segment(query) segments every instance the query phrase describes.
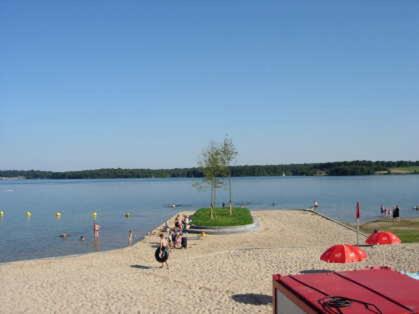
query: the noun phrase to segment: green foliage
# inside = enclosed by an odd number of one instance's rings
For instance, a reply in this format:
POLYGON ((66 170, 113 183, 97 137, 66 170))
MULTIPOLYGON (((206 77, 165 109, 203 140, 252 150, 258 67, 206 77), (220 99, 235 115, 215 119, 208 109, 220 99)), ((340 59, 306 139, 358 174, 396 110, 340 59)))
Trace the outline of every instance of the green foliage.
POLYGON ((216 143, 212 142, 205 151, 204 150, 201 156, 201 160, 199 161, 199 165, 202 171, 204 178, 210 182, 214 179, 218 177, 224 177, 227 173, 227 169, 224 162, 223 157, 223 153, 220 147, 216 143))
MULTIPOLYGON (((348 161, 346 162, 314 163, 310 164, 270 165, 253 165, 231 166, 230 169, 232 177, 255 176, 281 176, 284 172, 286 175, 301 176, 329 175, 336 176, 361 175, 371 175, 377 172, 391 172, 390 169, 400 168, 412 170, 413 173, 419 173, 419 161, 348 161)), ((125 169, 117 168, 76 171, 58 172, 30 170, 0 170, 0 177, 24 177, 27 179, 100 179, 123 178, 160 178, 191 177, 200 178, 204 176, 203 169, 198 167, 192 168, 158 169, 125 169)))
POLYGON ((222 146, 214 142, 211 142, 207 149, 204 150, 199 161, 199 165, 203 172, 204 183, 208 184, 211 188, 211 205, 210 214, 211 220, 213 217, 213 209, 216 205, 216 189, 222 186, 223 182, 220 178, 226 176, 228 173, 228 169, 225 162, 225 155, 222 146))
POLYGON ((232 216, 230 215, 229 210, 225 208, 213 208, 214 217, 215 218, 211 219, 211 215, 210 208, 202 208, 197 210, 192 217, 192 221, 194 225, 205 226, 233 226, 244 225, 253 223, 253 219, 250 212, 248 208, 234 208, 232 216))
POLYGON ((231 165, 234 160, 238 154, 238 152, 235 147, 232 141, 232 139, 226 136, 223 143, 221 147, 221 152, 222 160, 224 164, 227 169, 228 177, 229 201, 229 212, 231 216, 233 213, 232 190, 231 169, 231 165))
POLYGON ((223 143, 220 148, 221 152, 221 156, 223 164, 228 168, 236 157, 238 153, 231 139, 227 137, 226 136, 223 143))

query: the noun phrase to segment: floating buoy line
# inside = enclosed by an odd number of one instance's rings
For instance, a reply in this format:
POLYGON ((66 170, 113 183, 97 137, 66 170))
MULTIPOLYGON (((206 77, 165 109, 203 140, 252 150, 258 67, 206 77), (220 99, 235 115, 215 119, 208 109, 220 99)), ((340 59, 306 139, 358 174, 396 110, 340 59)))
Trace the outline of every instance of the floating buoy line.
MULTIPOLYGON (((63 215, 63 211, 61 210, 59 210, 54 213, 54 217, 58 220, 59 218, 60 220, 63 215)), ((33 214, 31 210, 25 210, 24 213, 25 217, 28 218, 32 217, 32 213, 33 214)), ((96 211, 94 211, 90 213, 91 218, 94 220, 96 220, 98 216, 98 212, 96 211)), ((133 213, 128 211, 123 213, 123 217, 125 218, 129 218, 133 216, 133 213)), ((0 218, 3 218, 6 214, 7 213, 3 210, 0 210, 0 218)))

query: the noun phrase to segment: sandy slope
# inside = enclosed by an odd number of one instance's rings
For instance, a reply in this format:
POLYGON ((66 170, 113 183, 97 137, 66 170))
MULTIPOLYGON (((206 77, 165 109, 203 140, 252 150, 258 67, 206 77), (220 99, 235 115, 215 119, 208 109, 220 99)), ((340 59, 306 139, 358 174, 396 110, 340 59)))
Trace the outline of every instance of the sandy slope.
POLYGON ((153 257, 154 247, 158 240, 156 232, 132 247, 119 250, 69 257, 8 263, 0 265, 0 313, 135 313, 246 313, 271 313, 271 276, 275 273, 287 274, 316 269, 351 269, 383 264, 384 259, 388 265, 400 270, 419 271, 419 244, 392 246, 366 249, 370 257, 368 261, 357 264, 342 265, 328 264, 320 261, 319 256, 330 245, 338 243, 352 243, 356 240, 353 232, 308 212, 286 211, 258 211, 253 213, 260 220, 261 228, 253 233, 231 235, 209 236, 200 241, 192 234, 189 249, 172 251, 169 261, 171 270, 159 269, 153 257))

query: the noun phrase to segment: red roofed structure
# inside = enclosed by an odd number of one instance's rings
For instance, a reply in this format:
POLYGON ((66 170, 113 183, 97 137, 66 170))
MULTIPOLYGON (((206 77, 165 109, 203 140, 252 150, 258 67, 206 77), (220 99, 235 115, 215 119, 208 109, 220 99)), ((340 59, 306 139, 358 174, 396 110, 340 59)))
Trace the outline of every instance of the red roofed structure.
POLYGON ((419 313, 419 281, 388 268, 384 267, 351 271, 335 272, 323 272, 284 276, 273 275, 273 313, 278 314, 325 313, 372 313, 395 314, 419 313))

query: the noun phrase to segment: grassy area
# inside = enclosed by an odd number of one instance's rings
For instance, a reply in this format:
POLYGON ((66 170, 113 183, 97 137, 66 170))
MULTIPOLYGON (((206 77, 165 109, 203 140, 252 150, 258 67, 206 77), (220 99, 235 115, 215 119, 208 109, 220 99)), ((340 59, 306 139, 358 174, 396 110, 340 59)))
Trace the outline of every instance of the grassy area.
POLYGON ((197 210, 192 217, 192 222, 194 225, 205 226, 236 226, 249 224, 253 223, 253 219, 248 208, 233 208, 233 214, 231 217, 229 212, 229 208, 214 208, 214 219, 210 218, 210 208, 202 208, 197 210))
POLYGON ((406 174, 419 173, 419 166, 413 166, 409 167, 403 167, 391 168, 389 169, 391 174, 406 174))
POLYGON ((401 239, 402 243, 408 243, 419 242, 419 218, 413 218, 411 219, 403 219, 399 222, 394 221, 391 219, 383 219, 371 221, 364 224, 360 226, 360 230, 368 234, 377 229, 381 231, 390 231, 397 235, 401 239))

